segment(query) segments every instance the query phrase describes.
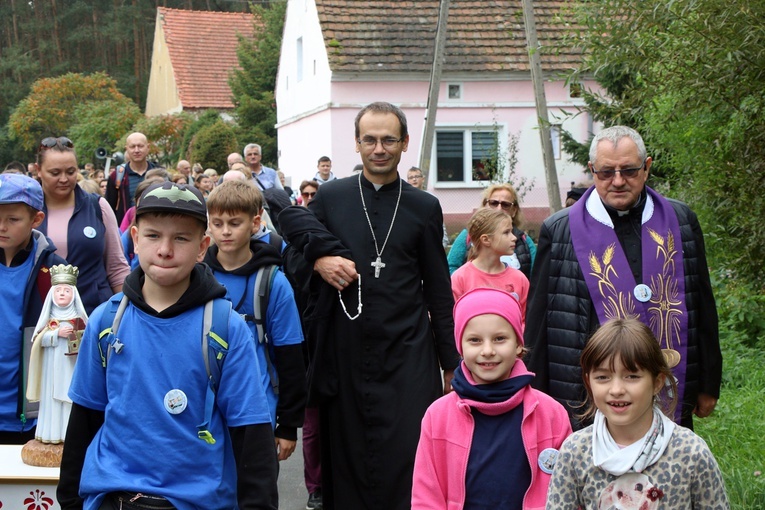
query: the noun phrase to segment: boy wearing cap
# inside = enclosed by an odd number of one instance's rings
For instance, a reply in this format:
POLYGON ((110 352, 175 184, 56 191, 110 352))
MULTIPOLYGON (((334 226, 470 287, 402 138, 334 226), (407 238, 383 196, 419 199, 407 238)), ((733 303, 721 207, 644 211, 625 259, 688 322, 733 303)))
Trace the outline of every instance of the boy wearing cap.
POLYGON ((41 313, 44 300, 51 286, 49 268, 54 265, 67 263, 55 253, 55 247, 49 239, 35 229, 41 224, 45 216, 43 212, 43 192, 39 183, 32 178, 19 174, 0 174, 0 256, 2 260, 0 267, 0 281, 5 283, 0 286, 0 319, 4 326, 3 340, 0 344, 0 387, 0 444, 23 444, 34 438, 37 411, 36 407, 30 408, 25 396, 28 355, 31 348, 31 335, 41 313), (26 332, 28 342, 24 342, 26 332))
POLYGON ((548 487, 559 448, 571 431, 568 414, 561 404, 530 386, 534 374, 527 370, 521 358, 524 354, 521 304, 510 294, 500 289, 478 288, 463 295, 454 306, 455 342, 463 360, 455 371, 452 386, 454 391, 440 398, 429 407, 423 419, 413 474, 412 509, 439 508, 513 508, 536 509, 545 507, 548 487))
POLYGON ((225 296, 225 290, 201 262, 209 245, 205 201, 198 189, 164 181, 149 186, 141 197, 131 235, 141 265, 126 278, 123 291, 128 300, 112 345, 118 344, 102 364, 98 329, 115 298, 95 309, 83 338, 69 394, 73 404, 65 445, 57 496, 62 509, 136 508, 225 509, 242 508, 277 509, 277 465, 272 428, 250 330, 234 310, 229 311, 224 341, 229 345, 220 370, 212 414, 205 415, 208 355, 200 349, 203 327, 203 308, 208 301, 225 296), (197 431, 210 415, 207 440, 197 431))
POLYGON ((284 274, 277 269, 273 276, 262 326, 258 329, 254 315, 256 283, 260 272, 267 278, 269 266, 282 266, 281 254, 273 245, 253 239, 253 234, 260 231, 260 213, 263 207, 263 197, 259 190, 248 181, 226 181, 214 189, 207 198, 211 236, 215 244, 206 253, 205 260, 220 283, 224 285, 235 308, 245 319, 256 339, 255 345, 275 433, 279 461, 286 460, 296 448, 297 428, 302 427, 305 405, 305 367, 302 348, 303 336, 300 319, 292 287, 284 274))

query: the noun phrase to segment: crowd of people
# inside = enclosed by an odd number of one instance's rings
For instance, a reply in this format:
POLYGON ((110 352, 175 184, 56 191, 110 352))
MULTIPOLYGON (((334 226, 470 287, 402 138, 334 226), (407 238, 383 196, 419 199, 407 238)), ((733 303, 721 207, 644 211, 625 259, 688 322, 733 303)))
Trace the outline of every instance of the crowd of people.
POLYGON ((359 172, 337 179, 329 157, 318 158, 316 175, 293 190, 285 186, 283 173, 263 165, 261 147, 253 142, 227 158, 227 170, 204 169, 182 159, 169 171, 149 161, 149 142, 141 132, 127 135, 126 162, 107 174, 78 166, 75 143, 63 136, 42 139, 34 165, 0 173, 0 272, 11 285, 0 286, 0 311, 12 334, 0 346, 0 443, 23 444, 31 440, 64 444, 57 498, 62 509, 278 509, 278 465, 292 456, 302 427, 307 509, 418 509, 729 508, 720 471, 706 443, 693 433, 693 418, 712 414, 719 396, 722 364, 714 302, 700 225, 688 205, 664 197, 646 185, 652 161, 638 132, 620 125, 601 130, 592 141, 589 167, 595 182, 574 204, 544 220, 536 244, 526 232, 518 195, 510 184, 488 186, 480 205, 447 254, 443 214, 437 197, 423 191, 424 173, 414 166, 403 180, 398 165, 409 144, 407 118, 397 106, 379 101, 363 107, 354 120, 354 149, 362 160, 359 172), (71 382, 34 372, 35 391, 26 391, 31 344, 52 359, 67 356, 71 382), (37 419, 33 401, 56 394, 58 422, 52 430, 43 412, 37 419), (83 329, 76 351, 55 348, 71 336, 74 326, 60 327, 63 318, 83 329), (46 318, 57 305, 77 311, 80 323, 62 311, 52 323, 46 318))

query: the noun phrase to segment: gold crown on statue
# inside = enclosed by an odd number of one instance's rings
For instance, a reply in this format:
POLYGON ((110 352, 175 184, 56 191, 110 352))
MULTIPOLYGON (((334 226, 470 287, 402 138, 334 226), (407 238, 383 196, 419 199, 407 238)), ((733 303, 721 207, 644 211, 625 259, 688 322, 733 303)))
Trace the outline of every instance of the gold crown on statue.
POLYGON ((50 267, 51 285, 66 284, 75 286, 79 275, 79 270, 77 266, 59 264, 54 266, 50 267))

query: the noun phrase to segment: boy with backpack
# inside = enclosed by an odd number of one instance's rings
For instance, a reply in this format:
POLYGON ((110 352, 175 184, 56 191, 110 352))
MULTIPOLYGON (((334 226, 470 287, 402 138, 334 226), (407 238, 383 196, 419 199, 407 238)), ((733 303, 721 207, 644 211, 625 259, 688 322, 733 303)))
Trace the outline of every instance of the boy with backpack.
POLYGON ((201 192, 186 185, 164 182, 151 185, 142 196, 131 231, 140 266, 125 279, 124 292, 98 307, 91 316, 83 338, 69 394, 73 405, 66 437, 57 496, 62 509, 260 509, 275 509, 279 506, 276 481, 278 471, 269 412, 262 386, 252 335, 244 322, 223 298, 225 291, 202 261, 208 246, 206 207, 201 192))
POLYGON ((35 437, 36 409, 30 407, 25 395, 28 360, 32 334, 42 309, 44 300, 51 286, 49 268, 54 265, 67 263, 62 258, 54 253, 55 248, 48 238, 36 229, 44 220, 42 188, 36 180, 21 174, 0 173, 0 263, 0 281, 5 282, 0 287, 0 320, 3 324, 5 333, 0 346, 0 403, 0 444, 23 444, 35 437))
POLYGON ((302 349, 303 337, 300 319, 291 285, 279 268, 282 264, 281 254, 272 244, 253 239, 253 234, 259 231, 263 202, 262 194, 251 182, 232 180, 224 182, 212 191, 207 200, 211 236, 215 244, 207 252, 205 259, 218 281, 226 287, 228 299, 232 302, 235 310, 243 316, 253 332, 263 383, 275 432, 279 460, 286 460, 296 448, 297 430, 303 423, 305 400, 305 368, 302 349))

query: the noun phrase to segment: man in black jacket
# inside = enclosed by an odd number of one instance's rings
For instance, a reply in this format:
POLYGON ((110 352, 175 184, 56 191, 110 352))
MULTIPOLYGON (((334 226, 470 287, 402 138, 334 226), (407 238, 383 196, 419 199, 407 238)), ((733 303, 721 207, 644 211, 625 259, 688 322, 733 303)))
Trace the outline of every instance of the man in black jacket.
POLYGON ((542 225, 528 302, 525 339, 531 351, 528 368, 537 374, 534 385, 559 400, 574 416, 585 397, 579 358, 589 335, 609 318, 635 316, 652 328, 679 383, 677 422, 692 428, 692 414, 705 418, 713 411, 719 396, 722 367, 717 315, 706 260, 703 235, 696 216, 685 204, 662 196, 646 186, 652 161, 639 134, 625 126, 614 126, 600 132, 591 142, 589 167, 594 177, 594 184, 576 204, 549 217, 542 225))

